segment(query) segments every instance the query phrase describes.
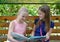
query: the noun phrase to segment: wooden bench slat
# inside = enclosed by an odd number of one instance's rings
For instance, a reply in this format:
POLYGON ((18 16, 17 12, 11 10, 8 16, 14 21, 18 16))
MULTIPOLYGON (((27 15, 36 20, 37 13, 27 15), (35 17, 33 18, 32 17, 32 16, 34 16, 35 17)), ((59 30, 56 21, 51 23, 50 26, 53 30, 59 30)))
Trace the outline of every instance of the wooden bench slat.
POLYGON ((0 16, 0 20, 5 20, 5 19, 9 20, 13 20, 17 17, 15 16, 0 16))
POLYGON ((53 29, 52 33, 60 33, 60 29, 53 29))
MULTIPOLYGON (((0 27, 8 27, 9 25, 9 23, 0 23, 0 27)), ((33 23, 29 23, 28 26, 33 27, 35 25, 33 23)), ((60 26, 60 23, 54 23, 55 26, 60 26)))
POLYGON ((60 26, 60 25, 59 21, 57 24, 55 21, 54 26, 60 26))
POLYGON ((8 32, 8 30, 0 30, 0 34, 7 34, 8 32))
MULTIPOLYGON (((52 33, 60 33, 60 29, 53 29, 52 33)), ((26 30, 29 31, 25 33, 29 34, 33 31, 31 30, 26 30)))
MULTIPOLYGON (((0 30, 0 34, 7 34, 8 32, 8 30, 0 30)), ((60 29, 55 29, 51 32, 54 33, 60 33, 60 29)), ((25 33, 29 34, 33 31, 31 30, 26 30, 29 31, 25 33)))
POLYGON ((60 40, 60 36, 51 36, 50 39, 53 40, 60 40))
MULTIPOLYGON (((5 19, 9 20, 13 20, 17 17, 15 16, 0 16, 0 20, 5 20, 5 19)), ((29 19, 33 20, 39 17, 37 16, 28 16, 30 17, 26 17, 29 21, 29 19)))
POLYGON ((3 41, 7 41, 7 38, 3 38, 1 39, 0 40, 0 41, 5 42, 3 41))
POLYGON ((9 23, 0 23, 0 27, 8 27, 9 25, 9 23))
MULTIPOLYGON (((13 20, 17 17, 15 16, 0 16, 0 20, 5 20, 5 19, 9 20, 13 20)), ((60 20, 60 16, 51 16, 51 19, 54 20, 60 20)), ((26 19, 32 19, 35 20, 33 19, 38 18, 38 16, 30 16, 26 19)))
MULTIPOLYGON (((53 29, 52 33, 60 33, 60 29, 53 29)), ((27 34, 30 34, 32 30, 26 30, 28 31, 27 34)))
POLYGON ((60 20, 60 16, 51 16, 51 20, 60 20))

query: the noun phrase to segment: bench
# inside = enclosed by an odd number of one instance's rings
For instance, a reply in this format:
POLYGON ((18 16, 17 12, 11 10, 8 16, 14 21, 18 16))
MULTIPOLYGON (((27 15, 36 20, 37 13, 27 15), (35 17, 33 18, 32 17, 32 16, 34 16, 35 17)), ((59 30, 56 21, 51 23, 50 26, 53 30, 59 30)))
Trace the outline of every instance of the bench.
MULTIPOLYGON (((7 40, 8 27, 10 22, 11 21, 15 19, 17 17, 15 16, 0 16, 0 35, 3 35, 1 36, 0 37, 0 41, 3 42, 7 40), (2 38, 1 39, 1 37, 2 37, 2 38)), ((50 39, 53 40, 60 40, 60 35, 57 34, 60 33, 60 29, 58 28, 60 25, 60 16, 52 16, 50 17, 53 22, 54 20, 55 26, 52 33, 57 33, 54 35, 51 34, 51 35, 50 39)), ((34 19, 38 18, 38 16, 29 16, 28 18, 27 16, 26 22, 28 23, 27 32, 26 31, 27 34, 25 35, 29 35, 31 32, 34 25, 33 22, 34 24, 34 19)))

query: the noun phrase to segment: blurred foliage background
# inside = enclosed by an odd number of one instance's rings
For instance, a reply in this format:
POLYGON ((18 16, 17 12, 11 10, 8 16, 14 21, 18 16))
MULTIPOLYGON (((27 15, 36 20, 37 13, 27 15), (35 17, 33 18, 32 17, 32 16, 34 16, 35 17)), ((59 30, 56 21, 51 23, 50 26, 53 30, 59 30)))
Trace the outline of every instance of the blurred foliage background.
MULTIPOLYGON (((0 16, 13 16, 17 15, 18 10, 22 7, 26 7, 28 9, 30 17, 31 16, 38 16, 38 12, 37 12, 39 7, 45 4, 0 4, 0 16)), ((54 15, 60 15, 60 5, 58 4, 48 4, 48 6, 50 6, 51 13, 52 17, 54 15)))
POLYGON ((1 3, 5 2, 3 3, 47 3, 45 2, 50 3, 59 3, 60 1, 60 0, 0 0, 1 3))

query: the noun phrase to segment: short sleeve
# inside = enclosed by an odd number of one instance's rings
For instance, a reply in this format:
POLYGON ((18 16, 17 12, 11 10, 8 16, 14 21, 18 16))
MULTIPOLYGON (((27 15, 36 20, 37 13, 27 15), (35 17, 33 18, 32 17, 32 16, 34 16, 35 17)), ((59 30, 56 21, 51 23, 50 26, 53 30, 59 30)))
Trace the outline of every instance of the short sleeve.
POLYGON ((34 20, 34 24, 36 25, 39 19, 38 18, 34 20))
POLYGON ((54 22, 51 21, 50 26, 50 28, 54 28, 54 22))

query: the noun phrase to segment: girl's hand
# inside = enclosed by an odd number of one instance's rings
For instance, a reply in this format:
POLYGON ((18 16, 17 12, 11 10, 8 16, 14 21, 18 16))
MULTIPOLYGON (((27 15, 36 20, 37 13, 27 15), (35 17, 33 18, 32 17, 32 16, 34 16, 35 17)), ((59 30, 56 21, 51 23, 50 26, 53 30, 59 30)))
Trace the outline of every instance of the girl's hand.
POLYGON ((12 41, 15 42, 20 42, 18 41, 14 40, 16 41, 12 41))
POLYGON ((45 41, 46 41, 50 38, 49 34, 46 34, 46 38, 45 41))

